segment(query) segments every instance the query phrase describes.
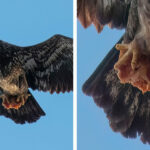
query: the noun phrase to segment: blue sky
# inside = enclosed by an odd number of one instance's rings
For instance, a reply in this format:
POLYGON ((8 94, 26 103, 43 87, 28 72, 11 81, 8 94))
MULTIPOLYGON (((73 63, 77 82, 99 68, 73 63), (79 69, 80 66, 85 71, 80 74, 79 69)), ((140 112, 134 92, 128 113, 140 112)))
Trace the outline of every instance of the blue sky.
MULTIPOLYGON (((72 11, 73 9, 71 0, 65 0, 65 2, 61 0, 54 0, 56 1, 46 0, 42 1, 42 0, 7 0, 3 1, 0 1, 0 39, 17 45, 23 46, 27 46, 35 44, 42 42, 46 40, 55 34, 62 34, 71 37, 73 36, 72 30, 73 30, 72 18, 73 14, 72 11)), ((21 150, 34 150, 32 149, 41 150, 72 150, 72 109, 73 105, 72 100, 72 92, 64 94, 56 95, 58 94, 51 95, 48 93, 32 91, 33 95, 46 113, 46 116, 42 118, 35 123, 22 125, 17 125, 12 121, 1 116, 0 117, 0 137, 1 149, 10 150, 10 149, 21 150)))
POLYGON ((101 34, 97 34, 96 30, 93 25, 87 29, 85 29, 81 26, 79 22, 78 23, 78 150, 134 150, 146 150, 150 149, 149 145, 143 145, 139 138, 135 139, 127 139, 123 137, 118 133, 114 133, 109 126, 108 119, 107 119, 105 114, 101 108, 97 107, 92 98, 87 96, 83 94, 81 89, 83 84, 89 77, 93 72, 109 51, 120 38, 124 31, 118 30, 111 30, 107 27, 106 26, 101 34))

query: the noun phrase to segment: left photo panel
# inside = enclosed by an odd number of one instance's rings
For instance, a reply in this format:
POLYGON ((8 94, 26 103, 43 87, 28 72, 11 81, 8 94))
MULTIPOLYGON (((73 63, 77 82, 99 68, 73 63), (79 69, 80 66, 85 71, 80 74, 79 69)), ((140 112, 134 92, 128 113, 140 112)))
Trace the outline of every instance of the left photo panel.
POLYGON ((65 2, 61 0, 51 1, 47 0, 43 1, 30 0, 22 1, 16 0, 10 1, 6 0, 0 3, 0 15, 1 19, 0 28, 0 114, 1 134, 0 138, 1 142, 1 147, 7 150, 13 147, 17 150, 27 150, 25 149, 31 150, 35 149, 38 150, 45 149, 61 150, 59 149, 69 150, 73 149, 73 1, 67 0, 65 2))

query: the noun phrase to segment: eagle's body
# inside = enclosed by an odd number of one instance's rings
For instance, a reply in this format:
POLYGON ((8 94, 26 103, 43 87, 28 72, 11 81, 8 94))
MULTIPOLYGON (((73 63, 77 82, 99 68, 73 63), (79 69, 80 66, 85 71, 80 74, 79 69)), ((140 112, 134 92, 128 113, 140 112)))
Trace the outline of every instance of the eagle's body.
POLYGON ((10 69, 10 73, 5 77, 1 74, 0 81, 0 87, 3 91, 3 93, 0 97, 1 97, 3 101, 2 105, 7 109, 14 108, 14 109, 18 109, 23 105, 24 105, 29 96, 28 91, 28 84, 25 75, 25 73, 21 67, 17 66, 17 63, 16 66, 15 66, 10 69))
MULTIPOLYGON (((125 34, 118 43, 120 54, 115 47, 111 50, 89 79, 85 83, 83 86, 83 92, 88 95, 92 96, 97 105, 103 108, 108 117, 111 128, 115 131, 119 132, 126 137, 136 137, 137 135, 141 136, 141 140, 145 143, 150 143, 150 94, 148 91, 143 95, 141 91, 129 84, 121 84, 117 76, 117 71, 121 72, 119 75, 120 79, 127 79, 127 81, 132 80, 132 74, 136 79, 139 78, 148 77, 149 73, 148 72, 149 63, 144 64, 142 59, 138 60, 139 56, 144 56, 145 60, 149 62, 150 51, 149 53, 150 46, 149 44, 150 38, 149 34, 150 24, 150 2, 146 0, 94 0, 78 0, 78 17, 83 26, 86 27, 93 23, 95 25, 98 32, 102 31, 104 25, 108 25, 112 28, 120 29, 125 28, 125 34), (138 62, 143 63, 139 68, 138 62), (119 61, 117 61, 119 56, 119 61)), ((145 79, 149 84, 149 79, 145 79)), ((146 84, 146 88, 148 89, 147 83, 146 84)))
POLYGON ((59 93, 60 92, 70 92, 73 88, 73 71, 72 67, 73 61, 73 52, 72 39, 64 36, 56 35, 44 42, 35 46, 23 47, 16 46, 2 41, 0 41, 0 92, 1 90, 0 97, 1 104, 4 108, 0 110, 0 114, 13 119, 17 123, 33 122, 37 120, 41 116, 45 114, 39 106, 34 99, 32 95, 27 88, 32 88, 33 90, 48 91, 51 93, 55 92, 59 93))

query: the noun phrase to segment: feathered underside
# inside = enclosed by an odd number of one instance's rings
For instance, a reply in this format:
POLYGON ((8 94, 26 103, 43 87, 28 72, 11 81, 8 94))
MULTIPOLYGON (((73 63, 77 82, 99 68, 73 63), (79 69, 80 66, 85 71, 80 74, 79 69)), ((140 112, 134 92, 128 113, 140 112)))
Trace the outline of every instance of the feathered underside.
POLYGON ((13 119, 16 123, 35 122, 41 116, 45 114, 37 103, 32 95, 31 96, 27 90, 28 88, 32 88, 33 90, 37 90, 46 92, 55 93, 53 92, 60 93, 69 92, 73 90, 73 39, 60 35, 56 35, 44 42, 33 46, 25 47, 21 47, 10 44, 0 40, 0 78, 2 82, 0 88, 3 93, 0 94, 3 95, 3 102, 0 106, 1 107, 5 106, 4 101, 5 99, 5 104, 10 103, 10 108, 14 108, 13 104, 19 110, 12 109, 8 109, 3 108, 0 114, 13 119), (22 91, 18 90, 11 91, 3 85, 5 79, 7 79, 9 83, 7 84, 18 89, 22 89, 22 91), (21 70, 22 74, 14 75, 13 70, 16 70, 18 68, 21 70), (22 106, 17 107, 17 100, 21 100, 25 101, 25 106, 21 101, 22 106), (24 85, 25 81, 26 82, 27 89, 24 85), (11 100, 7 100, 6 98, 12 98, 11 100), (23 100, 22 98, 23 95, 23 100))
POLYGON ((77 3, 77 14, 78 18, 83 26, 86 28, 93 23, 95 26, 98 32, 100 32, 103 28, 104 25, 108 25, 112 28, 120 28, 118 29, 124 28, 126 27, 128 19, 128 15, 130 6, 132 0, 93 0, 78 0, 77 3))
MULTIPOLYGON (((104 111, 107 115, 111 127, 114 131, 119 132, 126 137, 134 138, 138 136, 138 135, 141 136, 141 140, 145 143, 150 143, 150 93, 148 92, 143 95, 141 91, 129 84, 121 84, 117 76, 117 74, 113 67, 116 62, 119 55, 119 53, 114 47, 108 54, 97 68, 93 74, 91 76, 85 83, 83 86, 83 92, 88 95, 93 97, 94 100, 96 104, 104 109, 104 111)), ((122 38, 119 42, 119 44, 122 40, 122 38)))

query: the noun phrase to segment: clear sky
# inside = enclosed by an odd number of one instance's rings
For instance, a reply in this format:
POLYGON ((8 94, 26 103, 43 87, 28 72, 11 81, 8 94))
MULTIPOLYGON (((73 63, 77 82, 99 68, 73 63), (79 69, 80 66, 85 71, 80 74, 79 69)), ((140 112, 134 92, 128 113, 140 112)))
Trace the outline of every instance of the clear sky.
MULTIPOLYGON (((8 42, 22 46, 27 46, 35 44, 42 42, 46 40, 55 34, 62 34, 71 37, 73 36, 72 30, 73 30, 72 18, 73 14, 72 0, 54 0, 56 1, 48 0, 4 0, 0 2, 0 39, 8 42)), ((56 95, 58 94, 51 95, 48 93, 33 91, 32 92, 34 96, 45 112, 46 116, 42 118, 35 123, 22 125, 17 125, 9 119, 0 116, 0 141, 1 149, 8 150, 12 149, 13 150, 72 150, 72 106, 72 92, 64 94, 56 95)))
POLYGON ((78 23, 78 150, 148 150, 150 149, 149 145, 143 145, 139 138, 135 139, 127 139, 121 136, 120 133, 114 133, 109 126, 108 119, 107 119, 105 114, 101 108, 97 107, 92 98, 87 96, 83 94, 81 88, 83 84, 89 77, 93 72, 109 51, 120 38, 124 31, 116 30, 111 30, 107 27, 106 26, 101 34, 97 33, 93 25, 87 29, 86 30, 81 26, 79 22, 78 23))

